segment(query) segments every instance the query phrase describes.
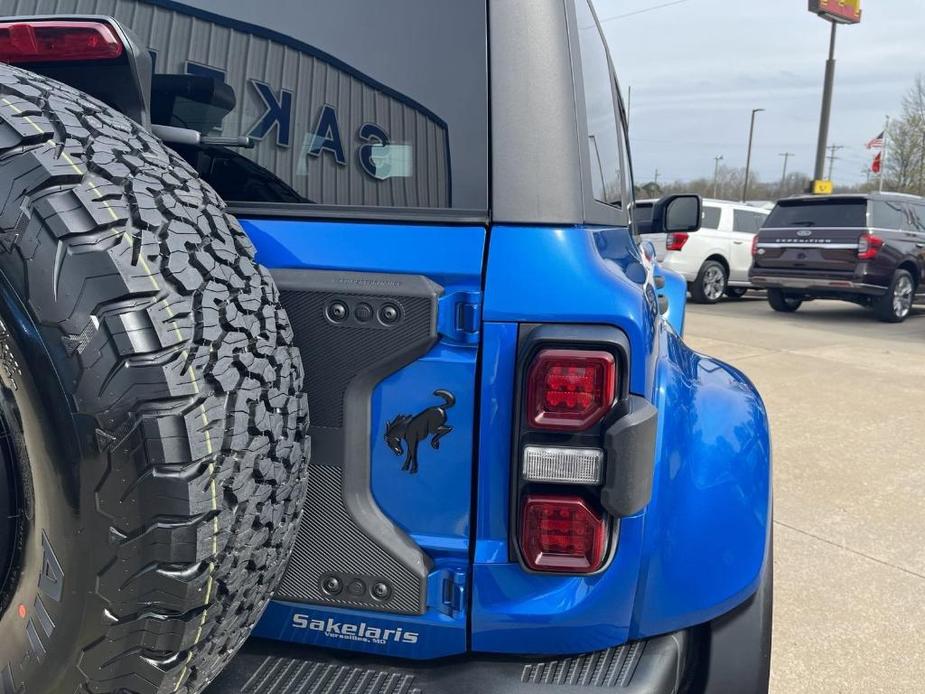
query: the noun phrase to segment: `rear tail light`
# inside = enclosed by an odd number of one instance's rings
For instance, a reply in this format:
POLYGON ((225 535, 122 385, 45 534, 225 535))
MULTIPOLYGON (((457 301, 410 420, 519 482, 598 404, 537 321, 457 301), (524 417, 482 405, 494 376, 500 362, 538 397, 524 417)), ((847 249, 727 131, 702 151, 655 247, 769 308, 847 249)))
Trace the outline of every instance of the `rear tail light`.
POLYGON ((525 481, 551 483, 591 485, 602 484, 604 452, 597 448, 586 449, 565 447, 527 445, 523 452, 522 476, 525 481))
POLYGON ((755 258, 758 254, 759 237, 756 233, 752 240, 751 249, 751 255, 755 258))
POLYGON ((34 21, 0 22, 0 61, 13 64, 59 61, 97 60, 117 59, 123 54, 124 46, 111 27, 102 22, 78 21, 60 21, 36 20, 34 21))
POLYGON ((876 257, 883 245, 883 240, 871 232, 866 232, 859 237, 857 256, 859 260, 870 260, 876 257))
POLYGON ((689 238, 689 234, 685 232, 672 232, 666 238, 666 251, 681 251, 689 238))
POLYGON ((538 571, 561 572, 584 574, 595 572, 602 566, 606 547, 606 520, 580 497, 528 495, 523 502, 521 545, 525 562, 529 568, 538 571))
POLYGON ((527 390, 527 415, 530 426, 541 429, 557 431, 584 431, 601 419, 612 407, 616 391, 616 363, 612 354, 602 351, 555 349, 548 349, 540 352, 535 358, 529 370, 527 390))

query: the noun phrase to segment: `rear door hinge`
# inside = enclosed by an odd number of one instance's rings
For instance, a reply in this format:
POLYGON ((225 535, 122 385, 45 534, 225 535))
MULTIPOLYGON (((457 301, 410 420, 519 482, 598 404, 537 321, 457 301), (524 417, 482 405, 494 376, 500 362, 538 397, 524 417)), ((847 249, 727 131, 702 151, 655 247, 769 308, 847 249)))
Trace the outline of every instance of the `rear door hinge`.
POLYGON ((482 309, 482 297, 481 292, 466 291, 455 291, 444 296, 439 300, 438 321, 438 329, 440 334, 449 341, 462 344, 478 344, 480 337, 480 333, 482 309))
POLYGON ((428 602, 448 616, 454 617, 467 611, 467 592, 468 575, 467 571, 462 569, 443 569, 431 575, 433 591, 429 591, 436 599, 428 602))

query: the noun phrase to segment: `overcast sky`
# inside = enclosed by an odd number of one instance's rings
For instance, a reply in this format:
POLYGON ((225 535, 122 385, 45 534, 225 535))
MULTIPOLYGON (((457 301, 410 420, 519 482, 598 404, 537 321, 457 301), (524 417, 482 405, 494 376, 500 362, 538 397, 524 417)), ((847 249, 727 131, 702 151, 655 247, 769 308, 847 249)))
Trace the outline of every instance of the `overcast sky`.
MULTIPOLYGON (((625 98, 632 85, 631 136, 637 184, 652 180, 656 167, 662 181, 712 175, 715 155, 723 155, 727 166, 744 167, 751 108, 768 109, 758 115, 752 166, 762 180, 778 180, 784 159, 777 154, 791 151, 790 169, 812 174, 830 24, 807 12, 807 0, 686 0, 674 6, 625 17, 618 16, 658 5, 670 0, 594 0, 610 46, 625 98)), ((873 158, 863 145, 882 130, 886 114, 898 115, 902 98, 918 73, 925 73, 925 0, 868 0, 864 3, 862 24, 838 27, 836 78, 830 144, 844 145, 835 164, 834 182, 851 183, 865 180, 863 169, 873 158)))

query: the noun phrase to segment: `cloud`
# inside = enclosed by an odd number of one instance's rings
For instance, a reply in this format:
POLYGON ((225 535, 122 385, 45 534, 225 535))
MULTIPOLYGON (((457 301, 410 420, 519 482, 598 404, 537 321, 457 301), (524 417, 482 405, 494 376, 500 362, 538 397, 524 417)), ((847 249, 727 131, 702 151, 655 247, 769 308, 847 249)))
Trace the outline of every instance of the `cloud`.
MULTIPOLYGON (((768 110, 759 115, 753 164, 760 178, 769 180, 779 175, 782 151, 797 152, 790 169, 811 173, 817 137, 824 67, 828 46, 829 24, 807 12, 805 0, 766 0, 762 2, 731 3, 726 0, 693 0, 676 6, 606 22, 606 18, 658 4, 655 0, 595 0, 624 92, 632 86, 631 138, 638 179, 648 180, 656 167, 666 179, 712 175, 713 156, 723 154, 728 165, 744 165, 750 112, 757 106, 768 110)), ((861 25, 838 28, 836 81, 829 143, 845 145, 835 166, 836 183, 854 183, 865 178, 862 169, 870 157, 862 145, 882 129, 886 113, 898 114, 902 98, 918 72, 925 72, 920 34, 925 22, 924 0, 892 0, 887 3, 868 3, 861 25)))

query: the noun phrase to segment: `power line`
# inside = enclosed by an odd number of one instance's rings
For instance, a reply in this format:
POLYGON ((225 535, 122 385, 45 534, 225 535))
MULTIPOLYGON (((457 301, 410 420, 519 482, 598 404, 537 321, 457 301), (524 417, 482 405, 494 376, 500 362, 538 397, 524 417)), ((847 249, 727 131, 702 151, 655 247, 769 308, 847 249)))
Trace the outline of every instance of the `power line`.
POLYGON ((688 2, 691 0, 673 0, 675 1, 665 3, 650 7, 610 17, 601 21, 602 24, 615 20, 646 13, 660 9, 688 2))

